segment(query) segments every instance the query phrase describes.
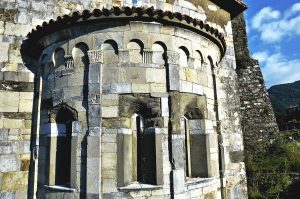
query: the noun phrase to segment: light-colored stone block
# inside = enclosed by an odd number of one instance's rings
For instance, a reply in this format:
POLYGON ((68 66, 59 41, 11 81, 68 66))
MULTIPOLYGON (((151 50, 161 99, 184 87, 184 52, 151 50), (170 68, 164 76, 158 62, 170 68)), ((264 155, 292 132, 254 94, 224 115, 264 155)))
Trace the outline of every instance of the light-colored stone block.
POLYGON ((103 193, 108 193, 117 192, 117 184, 115 179, 104 179, 102 182, 102 189, 103 193))
POLYGON ((119 95, 117 94, 105 94, 107 95, 102 95, 102 106, 117 106, 119 103, 119 95))
POLYGON ((184 189, 185 180, 184 179, 184 170, 182 169, 177 169, 179 170, 174 170, 172 171, 174 187, 174 192, 175 194, 179 194, 183 193, 184 189))
POLYGON ((146 79, 148 83, 166 83, 166 73, 165 69, 159 69, 147 68, 146 71, 146 79))
POLYGON ((118 117, 118 106, 111 106, 107 107, 102 107, 102 117, 109 118, 118 117))
MULTIPOLYGON (((113 169, 111 168, 116 168, 117 164, 117 158, 116 153, 106 152, 104 153, 102 153, 102 168, 108 168, 113 169)), ((116 145, 115 143, 114 145, 116 145)))
MULTIPOLYGON (((8 55, 9 43, 0 43, 0 62, 4 62, 8 60, 8 55)), ((1 28, 0 26, 0 30, 1 32, 1 28)))
POLYGON ((20 162, 19 157, 18 155, 1 155, 0 158, 0 172, 7 172, 18 171, 20 166, 20 162))
POLYGON ((116 153, 117 151, 117 144, 115 143, 107 143, 103 142, 102 145, 102 153, 116 153))
POLYGON ((0 92, 0 112, 18 112, 19 102, 19 92, 1 91, 0 92))
POLYGON ((21 99, 19 105, 19 112, 32 112, 33 106, 33 100, 31 100, 21 99))
POLYGON ((151 84, 150 85, 150 89, 152 93, 162 93, 167 91, 166 85, 164 84, 159 84, 153 83, 151 84))
POLYGON ((132 86, 132 92, 135 93, 150 93, 150 84, 137 84, 133 83, 132 86))
POLYGON ((16 24, 9 22, 7 22, 5 26, 5 29, 4 34, 9 35, 16 36, 20 36, 24 37, 26 36, 28 32, 30 32, 32 28, 31 26, 26 24, 27 25, 21 24, 16 24))
POLYGON ((33 100, 33 92, 20 92, 20 99, 24 99, 33 100))
POLYGON ((193 83, 193 93, 200 95, 203 95, 204 93, 203 88, 204 87, 198 84, 193 83))
POLYGON ((112 83, 111 86, 111 93, 121 94, 122 93, 130 93, 132 92, 132 88, 131 83, 112 83))
POLYGON ((185 81, 180 81, 180 90, 181 92, 192 93, 193 91, 193 84, 191 82, 185 81))
POLYGON ((161 104, 162 116, 164 117, 168 117, 169 115, 169 109, 168 98, 166 97, 162 97, 161 100, 161 104))
POLYGON ((4 32, 4 21, 0 21, 0 34, 3 34, 4 32))
POLYGON ((19 119, 3 119, 3 124, 4 128, 5 128, 12 129, 10 128, 19 129, 24 128, 23 120, 19 119))

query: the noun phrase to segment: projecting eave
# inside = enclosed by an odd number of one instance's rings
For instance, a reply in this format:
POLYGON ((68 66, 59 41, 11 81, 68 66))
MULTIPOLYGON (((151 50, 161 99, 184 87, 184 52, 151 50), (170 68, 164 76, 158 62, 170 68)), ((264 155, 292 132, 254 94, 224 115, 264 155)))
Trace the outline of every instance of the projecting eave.
POLYGON ((247 5, 240 0, 210 0, 219 6, 223 9, 229 12, 230 13, 232 17, 234 17, 238 15, 247 9, 247 5))

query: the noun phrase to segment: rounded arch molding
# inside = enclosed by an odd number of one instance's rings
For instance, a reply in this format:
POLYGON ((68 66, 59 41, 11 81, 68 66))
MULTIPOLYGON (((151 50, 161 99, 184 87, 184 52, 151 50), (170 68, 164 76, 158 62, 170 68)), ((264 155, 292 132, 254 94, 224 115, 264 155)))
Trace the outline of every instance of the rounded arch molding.
MULTIPOLYGON (((64 119, 71 121, 78 121, 78 114, 77 110, 65 103, 60 103, 52 108, 49 112, 49 122, 52 123, 59 123, 61 119, 59 114, 61 113, 65 113, 68 114, 64 116, 67 117, 64 119)), ((66 122, 68 122, 67 120, 66 122)))

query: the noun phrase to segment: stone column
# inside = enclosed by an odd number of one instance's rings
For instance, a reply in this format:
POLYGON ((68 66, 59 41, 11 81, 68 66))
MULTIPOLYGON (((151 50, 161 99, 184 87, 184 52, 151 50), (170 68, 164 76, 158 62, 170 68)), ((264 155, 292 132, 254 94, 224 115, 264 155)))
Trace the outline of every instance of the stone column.
POLYGON ((167 79, 168 81, 168 90, 171 91, 179 91, 180 87, 179 76, 179 60, 180 56, 179 53, 172 51, 167 51, 167 55, 168 75, 167 79))
POLYGON ((180 96, 179 91, 180 87, 179 76, 179 53, 172 51, 167 51, 167 55, 168 75, 167 79, 168 81, 169 101, 171 132, 169 135, 171 140, 171 144, 169 150, 171 150, 171 155, 170 159, 172 167, 171 176, 172 181, 171 184, 171 190, 173 190, 171 193, 173 198, 183 198, 184 184, 185 180, 184 167, 185 163, 184 158, 184 135, 182 130, 180 110, 180 96))
POLYGON ((153 53, 151 49, 144 49, 143 54, 143 63, 150 64, 152 63, 152 55, 153 53))
POLYGON ((88 125, 87 148, 87 171, 86 198, 89 199, 101 198, 101 109, 100 100, 102 91, 101 80, 101 71, 103 59, 101 50, 89 50, 88 53, 90 64, 89 64, 88 87, 89 91, 88 96, 88 125))
POLYGON ((73 122, 72 123, 72 130, 71 147, 71 166, 70 173, 71 171, 70 180, 70 187, 78 190, 80 189, 80 185, 76 182, 78 182, 77 179, 78 175, 77 174, 77 151, 78 139, 78 135, 79 135, 81 131, 81 127, 80 122, 76 121, 75 121, 73 122))
POLYGON ((65 69, 74 68, 74 61, 72 55, 66 55, 64 56, 65 60, 65 69))
POLYGON ((42 80, 41 75, 42 71, 41 68, 45 66, 43 65, 39 65, 41 66, 37 66, 37 72, 34 77, 34 83, 35 81, 34 90, 34 96, 32 118, 32 124, 31 143, 30 148, 31 154, 29 172, 29 181, 28 183, 32 185, 28 189, 28 198, 31 199, 35 199, 38 187, 38 168, 39 160, 38 162, 39 149, 40 119, 41 96, 42 94, 42 80))

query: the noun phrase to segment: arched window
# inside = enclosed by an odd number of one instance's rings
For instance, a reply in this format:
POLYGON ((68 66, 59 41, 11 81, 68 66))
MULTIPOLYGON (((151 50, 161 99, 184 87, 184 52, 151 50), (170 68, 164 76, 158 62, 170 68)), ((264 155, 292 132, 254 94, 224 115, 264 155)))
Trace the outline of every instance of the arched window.
POLYGON ((88 60, 88 54, 87 56, 88 46, 84 43, 79 43, 73 48, 72 53, 72 54, 74 61, 74 67, 82 67, 88 66, 89 61, 88 60))
POLYGON ((189 52, 186 47, 181 46, 178 50, 180 58, 179 59, 179 63, 181 67, 188 67, 189 52))
POLYGON ((144 47, 143 43, 139 40, 133 39, 135 40, 132 40, 128 43, 127 48, 129 51, 130 62, 133 63, 143 63, 143 51, 144 47))
POLYGON ((118 63, 119 62, 118 51, 118 47, 117 43, 113 40, 108 40, 103 43, 101 47, 103 51, 103 62, 106 64, 114 63, 118 63))
POLYGON ((197 50, 194 55, 194 68, 196 69, 200 69, 202 68, 203 58, 203 57, 200 51, 197 50))
POLYGON ((53 58, 54 66, 55 70, 61 70, 65 69, 65 53, 64 49, 60 48, 59 48, 55 50, 53 58))
POLYGON ((161 44, 157 43, 155 43, 152 47, 152 49, 151 49, 153 53, 152 56, 152 63, 156 64, 165 65, 164 54, 165 50, 161 44))

